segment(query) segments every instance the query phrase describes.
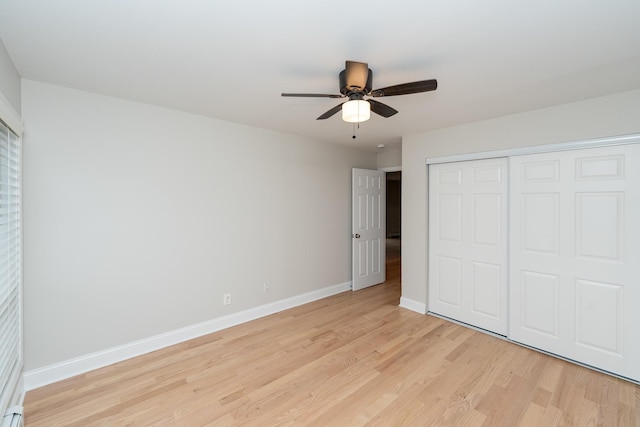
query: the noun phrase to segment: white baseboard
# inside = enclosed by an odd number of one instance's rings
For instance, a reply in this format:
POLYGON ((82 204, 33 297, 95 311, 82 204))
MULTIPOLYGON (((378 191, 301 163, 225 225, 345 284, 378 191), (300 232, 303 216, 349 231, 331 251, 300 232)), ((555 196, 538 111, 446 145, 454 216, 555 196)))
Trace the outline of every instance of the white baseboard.
POLYGON ((352 286, 351 282, 346 282, 341 284, 335 285, 225 316, 122 345, 29 371, 24 372, 24 388, 28 391, 128 359, 208 334, 311 302, 336 294, 350 290, 352 286))
POLYGON ((421 314, 426 314, 427 310, 426 304, 405 297, 401 297, 399 306, 403 308, 411 310, 421 314))

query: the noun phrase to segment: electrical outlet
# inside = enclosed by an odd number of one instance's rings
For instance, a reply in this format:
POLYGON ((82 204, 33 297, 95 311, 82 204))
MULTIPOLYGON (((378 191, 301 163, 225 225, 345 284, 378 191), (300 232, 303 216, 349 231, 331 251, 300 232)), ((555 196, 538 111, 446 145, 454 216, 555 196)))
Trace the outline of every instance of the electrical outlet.
POLYGON ((231 294, 229 293, 225 294, 224 295, 223 300, 223 304, 226 305, 230 305, 231 303, 231 294))
POLYGON ((270 284, 267 282, 265 282, 264 285, 264 292, 270 292, 270 284))

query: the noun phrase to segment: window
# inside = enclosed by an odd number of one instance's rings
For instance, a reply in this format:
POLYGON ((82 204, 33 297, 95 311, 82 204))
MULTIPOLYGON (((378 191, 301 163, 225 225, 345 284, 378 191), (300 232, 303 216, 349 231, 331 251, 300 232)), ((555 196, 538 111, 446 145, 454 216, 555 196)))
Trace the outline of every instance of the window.
POLYGON ((21 202, 21 142, 19 137, 0 121, 0 388, 0 409, 3 410, 10 404, 21 375, 22 365, 22 292, 21 253, 22 249, 21 202))

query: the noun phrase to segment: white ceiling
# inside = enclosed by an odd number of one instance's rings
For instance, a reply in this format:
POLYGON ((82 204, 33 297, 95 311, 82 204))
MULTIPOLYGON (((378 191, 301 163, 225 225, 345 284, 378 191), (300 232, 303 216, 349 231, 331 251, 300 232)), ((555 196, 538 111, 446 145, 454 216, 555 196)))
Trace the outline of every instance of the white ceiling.
POLYGON ((343 144, 375 148, 379 144, 398 144, 402 135, 640 88, 640 0, 384 0, 353 1, 253 0, 1 0, 0 5, 0 36, 22 77, 214 117, 343 144), (347 59, 368 63, 374 74, 374 88, 436 77, 440 87, 434 92, 377 99, 400 111, 388 120, 376 115, 359 127, 357 140, 352 140, 352 126, 342 121, 339 114, 323 122, 314 119, 341 101, 327 98, 281 98, 280 92, 338 93, 338 75, 347 59))

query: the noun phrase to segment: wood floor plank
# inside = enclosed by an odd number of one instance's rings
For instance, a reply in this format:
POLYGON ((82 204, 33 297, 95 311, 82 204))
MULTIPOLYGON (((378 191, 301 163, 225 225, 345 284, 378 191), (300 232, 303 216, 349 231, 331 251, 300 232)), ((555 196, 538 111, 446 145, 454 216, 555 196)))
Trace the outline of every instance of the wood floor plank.
POLYGON ((356 292, 346 292, 100 369, 26 393, 25 404, 25 426, 54 426, 302 426, 506 426, 640 426, 640 386, 596 372, 435 317, 399 308, 400 286, 399 252, 389 253, 386 283, 356 292))

